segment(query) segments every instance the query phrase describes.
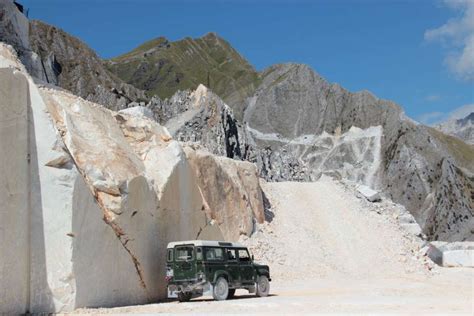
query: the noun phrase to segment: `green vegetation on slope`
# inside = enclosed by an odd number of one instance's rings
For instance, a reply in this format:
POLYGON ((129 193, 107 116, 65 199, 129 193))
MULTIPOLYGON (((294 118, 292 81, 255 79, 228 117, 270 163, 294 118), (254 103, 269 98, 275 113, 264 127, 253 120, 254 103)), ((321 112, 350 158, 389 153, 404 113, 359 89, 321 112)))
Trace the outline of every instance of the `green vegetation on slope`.
POLYGON ((461 167, 462 166, 466 168, 471 172, 474 172, 474 146, 466 143, 460 139, 456 137, 449 135, 443 133, 435 128, 427 127, 427 129, 431 134, 434 137, 444 145, 448 150, 448 151, 461 167))
POLYGON ((170 97, 178 90, 194 89, 201 83, 209 87, 229 104, 237 107, 237 113, 242 102, 247 96, 251 95, 259 83, 259 76, 256 70, 227 42, 213 33, 209 33, 202 37, 195 39, 187 38, 174 42, 170 42, 162 37, 152 40, 141 45, 130 52, 107 61, 108 68, 124 81, 146 91, 150 96, 155 94, 162 98, 170 97))
POLYGON ((164 37, 160 37, 146 42, 137 47, 131 51, 112 59, 113 61, 118 62, 125 62, 130 58, 136 57, 139 58, 147 51, 154 48, 159 47, 163 45, 168 45, 168 40, 164 37))

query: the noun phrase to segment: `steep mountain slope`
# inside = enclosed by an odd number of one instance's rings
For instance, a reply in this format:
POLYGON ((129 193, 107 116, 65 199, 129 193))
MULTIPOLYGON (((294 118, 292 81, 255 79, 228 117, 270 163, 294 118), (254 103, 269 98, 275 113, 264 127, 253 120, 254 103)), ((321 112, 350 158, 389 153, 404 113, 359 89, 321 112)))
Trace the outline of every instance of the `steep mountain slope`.
MULTIPOLYGON (((172 97, 163 101, 153 96, 148 105, 153 111, 156 119, 170 128, 171 132, 181 141, 198 141, 214 153, 256 163, 261 176, 272 181, 296 180, 301 181, 313 181, 323 174, 351 179, 384 191, 395 201, 404 205, 415 217, 430 238, 446 240, 473 239, 474 211, 473 177, 474 165, 474 148, 458 139, 412 121, 405 116, 401 108, 393 102, 379 99, 367 91, 352 93, 335 84, 328 83, 307 66, 295 64, 274 65, 259 75, 227 42, 210 32, 204 37, 173 42, 160 38, 144 44, 131 52, 107 62, 108 67, 125 80, 148 92, 168 96, 178 89, 196 88, 199 83, 209 84, 216 94, 207 91, 196 101, 190 91, 177 93, 172 97)), ((57 84, 112 108, 122 107, 143 92, 124 84, 102 67, 100 59, 80 41, 55 28, 36 21, 31 27, 30 38, 32 48, 39 56, 46 79, 57 77, 57 84)), ((2 35, 18 46, 25 45, 25 28, 14 29, 19 20, 3 14, 7 19, 1 21, 9 31, 2 35)))
MULTIPOLYGON (((182 40, 172 42, 163 37, 158 38, 145 43, 130 52, 112 59, 108 63, 109 69, 126 82, 147 91, 149 95, 158 95, 161 99, 170 97, 179 90, 194 89, 200 84, 208 86, 229 104, 242 104, 243 100, 253 92, 259 81, 258 73, 243 57, 224 40, 214 33, 209 33, 202 37, 194 39, 188 37, 182 40)), ((242 109, 236 108, 237 116, 241 117, 242 109)))
POLYGON ((145 93, 137 88, 125 83, 105 68, 102 61, 93 50, 88 47, 85 43, 60 29, 39 21, 30 21, 30 27, 29 38, 31 49, 40 56, 46 76, 47 81, 70 91, 77 95, 89 100, 102 104, 108 108, 113 109, 118 109, 123 108, 132 101, 136 101, 145 100, 145 93))
POLYGON ((172 134, 181 140, 199 142, 215 154, 256 162, 261 176, 270 181, 315 181, 323 174, 356 181, 368 185, 384 192, 393 200, 405 206, 414 216, 428 238, 444 240, 474 240, 472 228, 474 224, 474 147, 434 129, 417 123, 407 118, 400 107, 393 102, 379 99, 368 92, 352 93, 335 84, 329 84, 306 65, 287 64, 274 66, 263 72, 261 85, 244 106, 244 122, 239 122, 228 108, 215 94, 202 88, 192 93, 178 93, 155 110, 162 113, 170 113, 169 109, 182 109, 171 115, 161 115, 172 134), (232 144, 232 150, 228 150, 227 144, 232 144))
POLYGON ((426 258, 418 257, 419 249, 422 244, 422 239, 407 232, 398 219, 408 215, 403 208, 388 199, 376 204, 357 197, 353 188, 329 177, 322 176, 318 181, 308 183, 294 182, 262 183, 262 188, 272 207, 266 212, 272 212, 274 219, 256 227, 256 233, 249 237, 241 236, 241 241, 249 246, 253 254, 264 262, 273 262, 272 273, 276 280, 319 279, 330 277, 355 278, 365 279, 377 277, 387 278, 414 273, 428 273, 428 268, 424 266, 426 258), (298 263, 294 264, 297 257, 298 263))
MULTIPOLYGON (((348 163, 356 169, 369 162, 377 171, 371 174, 366 172, 357 180, 387 193, 393 200, 406 206, 430 238, 452 240, 473 239, 474 211, 474 184, 472 174, 474 170, 474 147, 408 119, 399 106, 392 102, 379 99, 367 92, 352 93, 335 84, 329 84, 308 67, 303 65, 286 64, 272 67, 264 73, 263 80, 254 97, 250 98, 244 116, 244 121, 256 149, 257 162, 261 170, 270 169, 274 166, 291 168, 293 162, 299 168, 309 170, 309 174, 320 171, 313 163, 324 146, 312 141, 295 147, 296 140, 323 133, 338 135, 346 133, 354 126, 363 129, 379 126, 383 129, 383 136, 372 147, 373 151, 361 151, 362 147, 352 147, 352 151, 344 150, 332 157, 332 164, 339 166, 331 172, 347 177, 340 170, 348 170, 343 166, 348 163), (289 158, 281 162, 283 156, 289 158), (359 155, 356 159, 350 158, 359 155)), ((277 176, 274 180, 290 180, 277 176)), ((283 173, 278 169, 277 175, 283 173)))
POLYGON ((435 127, 445 133, 451 135, 456 136, 464 141, 469 144, 474 145, 474 112, 473 112, 463 118, 459 119, 452 119, 437 125, 435 127))
POLYGON ((42 64, 40 57, 35 52, 30 49, 29 34, 29 20, 18 8, 12 0, 0 0, 0 41, 13 47, 28 71, 32 76, 41 80, 46 81, 45 70, 44 64, 42 64))

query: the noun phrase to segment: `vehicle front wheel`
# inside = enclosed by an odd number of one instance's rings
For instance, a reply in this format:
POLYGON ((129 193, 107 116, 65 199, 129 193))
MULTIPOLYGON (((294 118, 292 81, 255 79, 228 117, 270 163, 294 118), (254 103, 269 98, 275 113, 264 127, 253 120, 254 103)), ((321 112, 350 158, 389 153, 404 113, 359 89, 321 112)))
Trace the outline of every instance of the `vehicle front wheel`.
POLYGON ((257 280, 256 295, 260 297, 264 297, 268 296, 270 289, 270 284, 268 279, 266 276, 262 275, 263 276, 259 276, 257 280))
POLYGON ((226 300, 228 296, 229 292, 229 288, 228 283, 226 279, 222 277, 219 277, 213 289, 213 298, 218 301, 226 300))
POLYGON ((232 299, 235 295, 236 289, 229 289, 228 295, 227 299, 232 299))
POLYGON ((192 297, 192 293, 190 292, 179 292, 178 294, 178 298, 179 302, 186 302, 190 301, 190 300, 192 297))

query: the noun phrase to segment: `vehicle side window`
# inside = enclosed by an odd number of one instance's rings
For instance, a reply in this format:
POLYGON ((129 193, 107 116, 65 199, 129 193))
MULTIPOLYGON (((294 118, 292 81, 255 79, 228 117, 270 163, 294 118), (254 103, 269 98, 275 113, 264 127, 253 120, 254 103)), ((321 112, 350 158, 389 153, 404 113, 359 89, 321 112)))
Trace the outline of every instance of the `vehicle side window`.
POLYGON ((173 260, 173 249, 167 249, 167 260, 168 262, 172 262, 173 260))
POLYGON ((176 248, 176 260, 179 261, 192 260, 193 258, 193 246, 179 246, 177 247, 176 248))
POLYGON ((236 249, 226 249, 227 253, 227 258, 229 261, 236 260, 237 260, 236 249))
POLYGON ((222 248, 212 247, 207 247, 209 248, 204 248, 205 259, 209 261, 220 261, 224 259, 224 253, 222 248))
POLYGON ((250 261, 250 256, 247 250, 248 249, 239 249, 238 251, 239 261, 248 262, 250 261))
POLYGON ((197 247, 196 250, 196 259, 199 260, 203 260, 203 256, 202 249, 201 247, 197 247))

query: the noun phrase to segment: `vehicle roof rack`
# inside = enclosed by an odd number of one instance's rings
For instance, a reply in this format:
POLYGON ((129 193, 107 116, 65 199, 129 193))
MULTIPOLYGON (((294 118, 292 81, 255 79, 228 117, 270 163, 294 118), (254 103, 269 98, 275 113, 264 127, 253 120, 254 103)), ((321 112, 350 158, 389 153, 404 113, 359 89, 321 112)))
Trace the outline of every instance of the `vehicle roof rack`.
POLYGON ((167 249, 168 248, 174 248, 175 246, 182 245, 207 246, 216 247, 228 247, 243 248, 247 247, 243 245, 243 244, 235 242, 222 241, 200 240, 188 240, 186 241, 177 241, 168 243, 167 249))

